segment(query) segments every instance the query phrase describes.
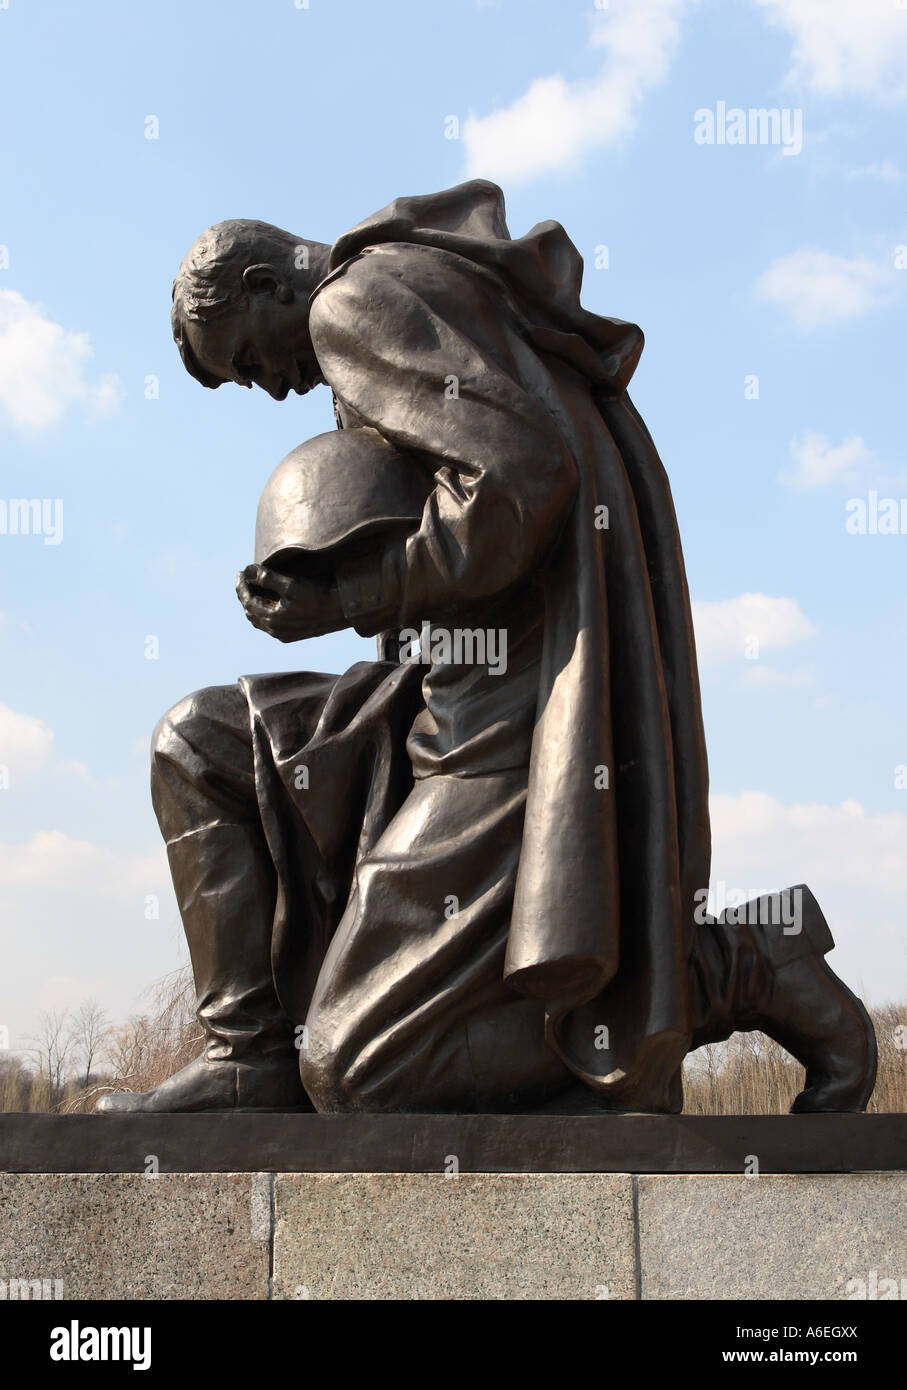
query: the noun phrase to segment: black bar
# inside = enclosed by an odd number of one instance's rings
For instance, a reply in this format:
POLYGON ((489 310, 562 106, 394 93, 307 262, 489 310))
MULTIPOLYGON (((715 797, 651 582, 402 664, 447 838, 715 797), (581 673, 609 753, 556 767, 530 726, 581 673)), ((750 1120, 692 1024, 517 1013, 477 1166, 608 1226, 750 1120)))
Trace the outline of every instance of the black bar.
MULTIPOLYGON (((146 1347, 149 1364, 137 1384, 167 1375, 167 1384, 204 1381, 232 1385, 269 1384, 299 1371, 298 1359, 317 1340, 330 1335, 343 1342, 346 1369, 371 1369, 374 1337, 386 1337, 395 1325, 394 1312, 382 1304, 371 1325, 368 1306, 357 1305, 355 1335, 341 1305, 315 1303, 73 1302, 8 1304, 0 1316, 7 1347, 13 1348, 23 1376, 32 1377, 40 1368, 43 1380, 71 1383, 73 1348, 82 1343, 86 1328, 121 1327, 137 1331, 136 1345, 146 1347), (50 1360, 50 1350, 63 1332, 69 1360, 50 1360)), ((821 1373, 830 1362, 844 1365, 857 1385, 888 1380, 899 1361, 903 1329, 899 1306, 849 1302, 682 1302, 600 1302, 562 1307, 556 1323, 559 1336, 573 1327, 593 1340, 604 1336, 628 1344, 629 1364, 640 1378, 664 1377, 662 1383, 674 1387, 687 1373, 697 1383, 711 1383, 717 1372, 723 1385, 741 1364, 737 1355, 760 1359, 763 1376, 799 1356, 821 1373)), ((450 1319, 451 1336, 444 1341, 443 1354, 451 1375, 474 1373, 474 1343, 464 1336, 464 1325, 471 1327, 469 1307, 458 1306, 454 1319, 443 1309, 423 1309, 419 1319, 450 1319)), ((133 1376, 129 1360, 83 1362, 95 1384, 100 1375, 133 1376)), ((517 1307, 498 1328, 511 1337, 526 1326, 530 1349, 534 1322, 521 1325, 517 1307)), ((523 1345, 510 1354, 509 1367, 523 1373, 529 1354, 523 1345)), ((412 1331, 413 1315, 408 1306, 402 1333, 412 1331)))
POLYGON ((584 1115, 580 1116, 386 1114, 382 1115, 236 1114, 69 1116, 12 1113, 0 1116, 0 1173, 109 1173, 142 1171, 147 1153, 156 1154, 162 1172, 441 1172, 452 1155, 461 1172, 530 1172, 741 1173, 750 1155, 756 1155, 761 1173, 836 1173, 907 1169, 907 1114, 719 1116, 584 1115))

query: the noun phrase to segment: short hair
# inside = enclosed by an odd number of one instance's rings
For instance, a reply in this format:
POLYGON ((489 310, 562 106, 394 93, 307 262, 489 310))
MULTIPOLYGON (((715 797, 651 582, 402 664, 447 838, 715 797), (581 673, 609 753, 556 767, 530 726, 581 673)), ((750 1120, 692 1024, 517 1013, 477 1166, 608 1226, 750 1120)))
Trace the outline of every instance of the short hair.
POLYGON ((171 318, 172 331, 185 367, 193 377, 206 387, 215 388, 224 383, 223 379, 205 371, 193 353, 184 330, 185 323, 190 320, 206 322, 230 310, 245 310, 249 297, 242 279, 243 271, 250 265, 263 261, 272 261, 279 264, 293 261, 300 245, 306 245, 304 240, 270 224, 254 220, 232 219, 213 225, 199 236, 183 259, 173 284, 171 318))

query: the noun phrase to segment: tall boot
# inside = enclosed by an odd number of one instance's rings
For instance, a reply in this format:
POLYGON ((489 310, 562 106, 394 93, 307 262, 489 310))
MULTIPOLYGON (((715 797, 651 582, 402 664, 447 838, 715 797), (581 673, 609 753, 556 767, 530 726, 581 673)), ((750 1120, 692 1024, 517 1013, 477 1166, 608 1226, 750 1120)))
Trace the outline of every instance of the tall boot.
POLYGON ((877 1047, 873 1025, 863 1004, 829 967, 824 958, 835 944, 820 907, 806 884, 735 907, 698 927, 691 967, 691 990, 694 1025, 692 1048, 727 1039, 733 1031, 763 1031, 806 1068, 805 1086, 792 1103, 791 1113, 864 1111, 874 1088, 877 1064, 877 1047))
POLYGON ((144 1093, 114 1092, 100 1100, 96 1109, 105 1113, 312 1109, 300 1083, 293 1025, 282 1010, 275 991, 271 965, 271 942, 275 893, 274 873, 264 843, 259 843, 254 830, 241 824, 219 823, 183 835, 168 843, 168 858, 189 947, 198 1001, 197 1016, 206 1036, 204 1054, 153 1089, 144 1093))

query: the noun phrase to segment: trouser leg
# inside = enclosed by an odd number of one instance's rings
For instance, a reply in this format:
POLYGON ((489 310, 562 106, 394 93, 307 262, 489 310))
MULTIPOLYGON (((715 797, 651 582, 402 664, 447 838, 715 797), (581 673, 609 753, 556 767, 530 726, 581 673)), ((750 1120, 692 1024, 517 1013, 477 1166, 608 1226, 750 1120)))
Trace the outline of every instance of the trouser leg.
POLYGON ((175 890, 187 938, 197 992, 198 1016, 206 1035, 206 1056, 211 1060, 237 1060, 281 1052, 295 1061, 293 1028, 276 999, 271 966, 271 942, 277 878, 261 826, 255 790, 252 745, 247 702, 237 686, 204 689, 180 702, 159 722, 153 737, 151 786, 153 803, 165 841, 175 890))
POLYGON ((571 1074, 545 1041, 543 1005, 518 997, 502 983, 525 803, 525 771, 471 777, 435 776, 421 780, 371 852, 359 863, 350 902, 325 957, 308 1013, 300 1064, 304 1086, 320 1111, 483 1111, 532 1109, 571 1084, 571 1074))

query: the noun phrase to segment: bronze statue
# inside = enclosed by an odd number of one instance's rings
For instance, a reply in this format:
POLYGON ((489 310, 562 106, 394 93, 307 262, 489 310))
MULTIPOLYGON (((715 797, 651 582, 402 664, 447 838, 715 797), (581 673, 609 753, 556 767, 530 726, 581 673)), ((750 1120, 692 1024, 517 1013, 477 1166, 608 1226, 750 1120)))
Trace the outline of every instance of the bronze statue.
POLYGON ((101 1110, 529 1111, 679 1111, 681 1063, 689 1050, 739 1030, 762 1028, 807 1068, 795 1111, 862 1110, 873 1092, 876 1044, 866 1009, 823 960, 834 944, 817 902, 803 885, 712 920, 701 910, 710 870, 707 770, 690 603, 666 472, 626 391, 644 343, 636 325, 598 316, 580 306, 582 260, 559 223, 546 222, 511 240, 498 187, 479 180, 434 195, 399 199, 326 247, 254 221, 224 222, 202 234, 183 261, 173 291, 173 329, 186 369, 204 385, 257 384, 278 400, 327 383, 340 430, 303 444, 272 475, 259 509, 255 560, 236 587, 248 620, 284 643, 348 627, 378 639, 379 657, 339 676, 306 673, 251 676, 188 696, 161 720, 153 738, 152 790, 192 956, 205 1054, 150 1093, 107 1096, 101 1110))

